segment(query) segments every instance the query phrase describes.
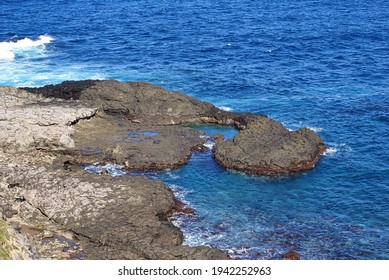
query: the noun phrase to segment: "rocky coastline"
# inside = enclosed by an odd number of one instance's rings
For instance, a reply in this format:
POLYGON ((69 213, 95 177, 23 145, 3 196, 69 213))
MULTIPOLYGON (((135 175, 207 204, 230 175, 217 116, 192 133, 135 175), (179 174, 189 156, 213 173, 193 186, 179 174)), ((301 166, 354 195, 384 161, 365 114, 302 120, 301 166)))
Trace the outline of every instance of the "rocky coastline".
POLYGON ((185 125, 203 123, 235 126, 239 131, 235 137, 226 141, 219 134, 214 139, 213 156, 220 165, 226 168, 258 175, 272 175, 303 171, 313 168, 326 148, 323 141, 315 132, 305 128, 290 132, 280 124, 263 115, 226 112, 209 103, 195 99, 182 93, 170 91, 144 82, 132 82, 124 83, 112 80, 100 81, 82 81, 71 81, 39 88, 24 88, 0 87, 0 229, 0 250, 2 258, 19 259, 227 259, 228 255, 216 248, 183 246, 183 233, 168 220, 175 211, 191 212, 175 199, 173 192, 162 182, 139 176, 112 177, 106 174, 87 174, 79 165, 113 163, 122 165, 129 170, 159 170, 178 167, 188 162, 193 152, 206 150, 203 133, 185 125))

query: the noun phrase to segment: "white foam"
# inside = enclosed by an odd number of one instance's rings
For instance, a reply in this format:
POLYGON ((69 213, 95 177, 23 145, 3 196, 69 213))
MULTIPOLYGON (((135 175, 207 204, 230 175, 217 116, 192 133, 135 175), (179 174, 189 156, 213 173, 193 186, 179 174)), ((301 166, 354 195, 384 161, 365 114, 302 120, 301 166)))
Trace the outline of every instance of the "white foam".
POLYGON ((305 122, 299 121, 297 125, 297 123, 283 122, 280 123, 284 126, 284 127, 288 129, 288 131, 294 131, 299 129, 305 127, 315 132, 316 133, 320 132, 325 131, 325 129, 321 127, 313 126, 311 126, 305 122))
POLYGON ((171 171, 167 171, 166 174, 172 179, 178 179, 181 177, 179 175, 175 174, 174 175, 171 171))
POLYGON ((316 133, 323 131, 324 131, 324 129, 320 127, 310 127, 308 126, 307 128, 312 130, 316 133))
POLYGON ((213 148, 215 144, 215 142, 211 141, 206 141, 208 142, 204 143, 204 146, 210 149, 214 149, 213 148))
POLYGON ((226 111, 228 111, 228 112, 233 110, 233 108, 225 106, 218 106, 219 109, 226 111))
POLYGON ((15 58, 15 54, 11 51, 1 45, 3 43, 0 43, 0 60, 13 60, 15 58))
POLYGON ((47 35, 41 35, 37 40, 33 40, 29 38, 26 38, 15 41, 5 42, 0 42, 0 60, 14 60, 17 54, 23 53, 25 51, 36 50, 38 51, 43 49, 44 50, 46 44, 50 43, 54 40, 53 38, 47 35))
POLYGON ((243 255, 248 253, 249 249, 250 248, 241 247, 243 248, 237 248, 233 247, 229 249, 228 248, 228 253, 231 255, 243 255))
POLYGON ((89 165, 84 168, 85 170, 86 171, 92 173, 100 173, 104 170, 108 171, 109 174, 114 177, 118 176, 122 176, 126 174, 127 173, 121 170, 125 167, 123 165, 111 164, 109 163, 104 165, 100 165, 97 163, 93 165, 89 165))
POLYGON ((322 154, 325 156, 331 156, 335 154, 338 150, 334 147, 330 147, 328 148, 327 148, 325 152, 322 154))
POLYGON ((333 143, 329 145, 329 146, 323 154, 325 156, 333 156, 336 154, 346 154, 352 152, 353 150, 351 147, 344 143, 339 144, 333 143))
POLYGON ((175 184, 169 184, 169 188, 172 190, 176 197, 177 198, 181 201, 186 205, 190 205, 192 204, 188 201, 186 199, 187 194, 191 193, 192 192, 185 189, 180 186, 175 184))

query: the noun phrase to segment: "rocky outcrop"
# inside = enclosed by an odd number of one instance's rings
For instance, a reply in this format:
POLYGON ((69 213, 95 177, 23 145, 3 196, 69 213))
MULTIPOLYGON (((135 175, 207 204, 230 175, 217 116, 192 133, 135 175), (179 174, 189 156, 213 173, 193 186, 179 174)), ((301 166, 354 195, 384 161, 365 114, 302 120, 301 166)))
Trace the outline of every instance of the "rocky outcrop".
POLYGON ((249 113, 234 113, 224 111, 207 102, 201 101, 179 92, 171 91, 165 89, 145 82, 120 82, 113 80, 107 80, 103 81, 95 80, 88 80, 84 81, 69 81, 56 85, 49 85, 38 88, 22 88, 26 91, 37 94, 47 98, 57 98, 67 100, 76 100, 81 101, 90 106, 98 108, 102 112, 109 116, 117 116, 135 123, 158 125, 200 123, 211 123, 235 126, 240 129, 244 128, 250 123, 263 115, 257 115, 249 113))
POLYGON ((72 254, 83 258, 94 259, 223 259, 228 256, 219 250, 206 247, 197 247, 193 248, 182 246, 183 238, 182 232, 166 219, 166 213, 172 213, 177 203, 171 190, 161 182, 149 180, 145 177, 125 177, 113 178, 109 176, 101 175, 69 172, 61 170, 52 170, 48 167, 42 166, 26 166, 19 162, 15 164, 4 164, 4 155, 0 163, 0 195, 2 199, 0 203, 0 210, 7 215, 7 222, 17 229, 28 237, 28 242, 38 244, 31 254, 34 258, 54 258, 39 246, 37 236, 41 237, 40 242, 47 243, 60 241, 65 244, 61 247, 57 245, 59 251, 72 247, 72 254), (29 227, 29 231, 24 230, 29 227))
POLYGON ((150 180, 144 177, 126 177, 115 178, 101 174, 87 174, 78 168, 81 164, 101 164, 112 162, 124 165, 128 169, 149 169, 158 170, 176 167, 186 163, 194 151, 205 151, 203 132, 177 124, 208 123, 231 125, 241 130, 234 138, 226 141, 222 135, 215 135, 214 157, 224 167, 254 174, 266 175, 301 171, 312 168, 318 160, 324 148, 323 140, 312 131, 305 129, 290 132, 280 124, 262 115, 226 112, 206 103, 178 92, 169 91, 147 83, 122 83, 115 81, 76 81, 36 88, 19 89, 0 86, 0 220, 5 220, 9 230, 19 239, 20 256, 27 255, 31 258, 80 259, 224 259, 228 256, 219 250, 206 247, 193 248, 182 246, 183 238, 182 232, 170 222, 169 217, 175 211, 181 211, 191 215, 195 213, 175 200, 171 190, 161 182, 150 180))
POLYGON ((201 117, 209 116, 211 111, 219 110, 211 104, 196 99, 179 92, 169 91, 160 87, 144 82, 131 82, 123 83, 113 80, 106 81, 83 81, 67 82, 57 85, 52 85, 39 88, 24 88, 30 92, 38 93, 45 97, 49 97, 62 98, 66 100, 77 100, 82 101, 93 107, 96 107, 108 115, 124 117, 129 120, 135 122, 158 124, 176 124, 192 122, 199 122, 201 117))
POLYGON ((76 149, 69 150, 68 160, 74 163, 85 163, 104 162, 108 161, 123 165, 128 169, 135 170, 144 170, 148 169, 159 170, 176 167, 185 164, 190 158, 194 150, 198 150, 203 145, 205 140, 200 137, 202 133, 196 130, 187 127, 175 126, 148 125, 136 124, 115 118, 103 118, 99 117, 87 122, 81 122, 74 131, 73 137, 76 149))
MULTIPOLYGON (((9 151, 24 151, 34 149, 41 149, 59 152, 67 157, 63 161, 69 161, 75 164, 85 164, 97 162, 113 162, 124 165, 130 169, 161 169, 177 167, 187 162, 194 150, 200 150, 205 140, 200 138, 201 132, 187 127, 158 125, 158 123, 150 120, 142 123, 128 121, 125 116, 107 115, 105 109, 120 106, 136 107, 128 100, 119 105, 120 101, 107 101, 107 105, 103 99, 108 94, 103 91, 96 91, 104 93, 102 97, 96 93, 93 99, 89 94, 90 99, 84 98, 85 102, 68 98, 65 100, 31 93, 24 90, 8 87, 0 87, 1 98, 0 107, 0 147, 9 151)), ((142 114, 149 113, 154 103, 149 100, 140 102, 145 109, 142 114)), ((117 84, 118 82, 108 81, 105 85, 114 100, 116 95, 110 87, 112 83, 117 84)), ((180 98, 186 95, 178 94, 180 98)), ((141 113, 141 108, 135 110, 141 113)), ((147 87, 140 92, 147 91, 147 87)), ((120 90, 117 99, 120 99, 120 90)), ((42 88, 44 93, 47 88, 42 88)), ((61 98, 61 94, 56 94, 61 98)), ((190 105, 186 104, 185 108, 190 105)))
POLYGON ((228 256, 219 250, 206 247, 192 247, 182 246, 183 238, 182 232, 168 220, 169 216, 183 206, 174 197, 172 191, 161 182, 150 180, 144 177, 132 177, 114 178, 107 176, 74 171, 78 169, 64 168, 65 164, 94 163, 98 161, 111 161, 125 164, 129 168, 139 169, 148 168, 159 169, 181 165, 188 160, 192 152, 205 143, 197 130, 183 127, 168 126, 131 122, 121 116, 107 114, 103 107, 70 98, 62 99, 35 94, 19 89, 8 87, 0 87, 0 124, 1 128, 0 143, 0 204, 1 219, 14 234, 14 238, 20 238, 20 243, 26 245, 20 250, 20 254, 29 258, 70 259, 76 258, 101 259, 224 259, 228 256))
POLYGON ((45 98, 61 98, 80 101, 93 108, 98 108, 100 119, 95 118, 90 122, 79 125, 74 134, 76 148, 68 154, 79 155, 73 161, 81 163, 87 159, 91 162, 107 160, 126 165, 129 169, 160 169, 176 167, 187 162, 194 150, 202 150, 203 141, 195 130, 178 126, 168 126, 165 125, 195 123, 214 123, 234 126, 240 130, 234 139, 215 145, 214 157, 221 165, 227 168, 260 175, 280 174, 301 171, 313 168, 325 148, 322 139, 312 131, 306 129, 290 132, 280 124, 262 115, 226 112, 208 103, 200 101, 178 92, 169 91, 147 83, 139 82, 121 83, 117 81, 81 81, 71 82, 37 88, 25 88, 31 92, 38 93, 45 98))
POLYGON ((235 137, 224 142, 217 142, 214 148, 213 152, 215 160, 226 168, 259 175, 271 175, 303 171, 313 168, 319 159, 321 154, 325 151, 325 146, 322 139, 315 133, 311 130, 305 128, 294 131, 289 131, 279 123, 265 117, 261 117, 251 123, 244 129, 238 132, 235 137))

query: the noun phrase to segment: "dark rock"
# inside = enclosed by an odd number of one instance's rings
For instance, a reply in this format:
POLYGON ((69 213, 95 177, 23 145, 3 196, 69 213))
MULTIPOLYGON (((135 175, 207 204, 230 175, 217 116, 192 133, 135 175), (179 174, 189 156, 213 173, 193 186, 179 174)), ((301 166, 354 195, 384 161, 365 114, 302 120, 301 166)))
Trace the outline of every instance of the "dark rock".
POLYGON ((189 215, 196 215, 195 211, 193 209, 186 207, 184 203, 180 201, 177 201, 175 206, 173 210, 173 212, 183 213, 189 215))
POLYGON ((264 175, 278 174, 302 171, 313 168, 320 157, 325 148, 323 141, 317 134, 310 130, 305 128, 290 132, 279 123, 272 120, 266 117, 261 117, 247 125, 247 127, 238 132, 235 137, 222 143, 218 142, 213 149, 215 159, 224 167, 253 174, 264 175))
POLYGON ((85 122, 80 123, 74 130, 73 137, 76 149, 69 149, 67 154, 71 162, 78 164, 82 163, 91 164, 95 162, 113 162, 118 164, 125 165, 127 169, 138 170, 159 170, 169 168, 173 168, 187 163, 194 151, 203 144, 205 140, 201 138, 201 132, 187 127, 175 126, 158 126, 144 125, 140 126, 129 122, 122 122, 118 119, 107 117, 109 118, 98 118, 85 122), (143 135, 143 131, 153 131, 156 135, 152 137, 143 135), (85 153, 85 148, 89 151, 100 151, 92 153, 85 153))
POLYGON ((199 146, 195 147, 195 150, 201 152, 205 152, 209 150, 209 148, 204 145, 197 145, 199 146))
POLYGON ((52 85, 39 88, 23 88, 27 91, 40 94, 46 97, 80 100, 93 107, 97 107, 108 115, 117 116, 121 116, 135 123, 151 122, 155 124, 176 124, 188 122, 199 122, 201 117, 209 116, 211 112, 219 110, 211 104, 193 98, 182 93, 170 91, 148 83, 142 82, 133 82, 123 83, 113 80, 106 81, 77 81, 65 82, 58 85, 52 85))
POLYGON ((282 255, 282 258, 286 260, 300 260, 300 255, 295 251, 292 250, 282 255))
POLYGON ((224 167, 254 174, 267 175, 301 171, 313 168, 325 148, 322 140, 313 132, 307 129, 290 132, 280 124, 267 118, 266 116, 247 113, 235 113, 223 111, 208 103, 200 101, 178 92, 169 91, 147 83, 137 82, 122 83, 115 81, 77 81, 39 88, 25 88, 29 91, 53 98, 76 99, 85 103, 88 108, 99 108, 99 116, 88 121, 80 121, 74 128, 73 138, 76 148, 67 154, 77 156, 74 163, 86 163, 95 161, 110 161, 125 165, 128 169, 160 169, 171 168, 187 163, 193 151, 204 150, 204 140, 199 138, 200 134, 193 129, 166 125, 202 122, 231 125, 241 130, 232 140, 225 141, 221 136, 212 137, 215 142, 214 157, 224 167), (158 132, 158 136, 148 137, 133 133, 134 137, 128 135, 128 131, 136 131, 146 129, 158 132), (102 151, 87 156, 85 148, 91 151, 102 151), (137 120, 135 123, 124 120, 137 120))
POLYGON ((108 170, 104 169, 102 170, 101 170, 100 174, 105 175, 109 175, 109 174, 108 170))

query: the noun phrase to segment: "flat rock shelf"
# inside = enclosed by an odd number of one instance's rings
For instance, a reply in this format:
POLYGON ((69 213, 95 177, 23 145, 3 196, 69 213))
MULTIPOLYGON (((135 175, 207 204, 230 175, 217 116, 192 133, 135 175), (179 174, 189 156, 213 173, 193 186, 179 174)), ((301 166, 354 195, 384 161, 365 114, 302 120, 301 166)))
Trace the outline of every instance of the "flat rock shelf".
POLYGON ((194 151, 205 151, 211 148, 203 132, 192 127, 201 124, 214 124, 232 126, 240 131, 232 138, 227 140, 221 135, 214 135, 213 157, 222 167, 257 175, 284 174, 312 169, 325 149, 324 141, 314 132, 306 128, 290 131, 264 115, 228 112, 179 92, 174 92, 143 82, 130 82, 124 83, 112 80, 88 80, 84 81, 72 81, 36 88, 0 87, 0 203, 1 222, 7 227, 7 237, 4 248, 16 248, 11 252, 7 249, 7 257, 19 259, 228 259, 228 254, 216 248, 183 246, 183 235, 180 229, 173 225, 169 218, 175 212, 193 213, 174 197, 173 193, 163 182, 140 176, 111 177, 106 174, 87 174, 79 165, 98 164, 118 164, 129 170, 161 170, 178 167, 187 163, 194 151))

